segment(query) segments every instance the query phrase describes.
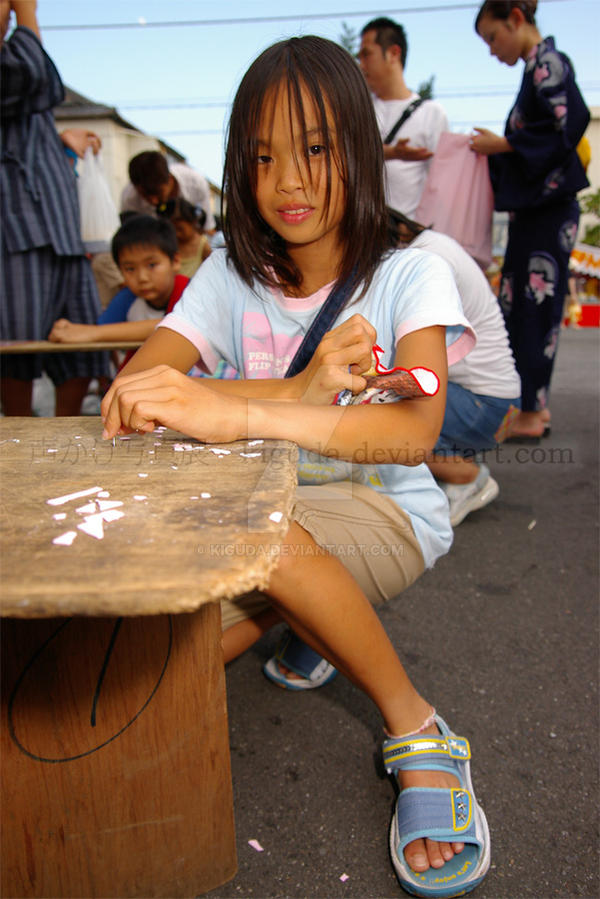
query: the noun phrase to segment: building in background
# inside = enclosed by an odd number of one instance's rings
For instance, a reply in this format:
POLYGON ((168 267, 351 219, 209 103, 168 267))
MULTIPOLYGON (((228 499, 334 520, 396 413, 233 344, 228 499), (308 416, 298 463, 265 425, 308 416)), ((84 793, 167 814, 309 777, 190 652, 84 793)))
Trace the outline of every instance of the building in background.
MULTIPOLYGON (((175 149, 158 138, 141 131, 122 117, 116 108, 97 103, 65 86, 66 95, 63 102, 53 110, 57 130, 62 131, 70 127, 84 128, 96 133, 102 141, 102 163, 110 188, 113 199, 118 209, 122 190, 129 183, 128 170, 129 160, 139 153, 149 150, 158 150, 166 154, 168 162, 186 162, 186 158, 175 149)), ((212 196, 213 210, 218 213, 220 209, 220 189, 208 180, 212 196)))

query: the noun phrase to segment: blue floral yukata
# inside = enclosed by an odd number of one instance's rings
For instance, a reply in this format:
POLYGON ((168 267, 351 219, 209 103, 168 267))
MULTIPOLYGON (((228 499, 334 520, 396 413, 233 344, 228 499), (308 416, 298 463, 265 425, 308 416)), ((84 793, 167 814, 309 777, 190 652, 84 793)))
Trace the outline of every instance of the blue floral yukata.
POLYGON ((576 83, 573 67, 567 56, 556 50, 553 37, 548 37, 533 49, 526 61, 520 90, 505 127, 505 135, 514 152, 489 156, 490 174, 495 195, 495 209, 511 211, 509 233, 499 297, 522 385, 522 411, 536 411, 545 407, 556 352, 564 301, 568 288, 568 262, 577 234, 580 210, 575 193, 589 185, 575 148, 587 128, 590 115, 576 83))

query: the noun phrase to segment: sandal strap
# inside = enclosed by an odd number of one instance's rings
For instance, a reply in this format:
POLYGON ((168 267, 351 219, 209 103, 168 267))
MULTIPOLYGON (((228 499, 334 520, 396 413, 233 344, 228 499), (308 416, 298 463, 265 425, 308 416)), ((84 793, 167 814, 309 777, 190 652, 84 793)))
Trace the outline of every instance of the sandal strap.
POLYGON ((417 788, 409 788, 402 791, 398 799, 396 811, 399 842, 398 851, 402 852, 404 846, 416 839, 426 837, 438 841, 473 843, 482 846, 482 841, 477 832, 476 805, 470 791, 461 788, 443 789, 417 788))
POLYGON ((276 660, 296 674, 309 680, 315 680, 322 676, 329 667, 330 663, 298 637, 291 629, 277 648, 275 655, 276 660))
POLYGON ((413 735, 400 739, 389 738, 383 741, 383 760, 388 774, 407 768, 432 769, 447 768, 449 762, 451 766, 457 762, 468 762, 471 757, 470 745, 468 739, 450 734, 437 736, 429 735, 419 736, 413 735))

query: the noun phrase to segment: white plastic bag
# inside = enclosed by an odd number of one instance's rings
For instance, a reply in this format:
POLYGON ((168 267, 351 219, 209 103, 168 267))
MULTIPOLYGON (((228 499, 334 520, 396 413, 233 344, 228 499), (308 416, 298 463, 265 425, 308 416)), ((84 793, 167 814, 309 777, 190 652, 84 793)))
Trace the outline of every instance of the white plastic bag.
POLYGON ((77 182, 81 222, 81 235, 87 252, 92 253, 107 252, 110 247, 110 242, 120 223, 116 206, 112 198, 103 168, 100 153, 94 155, 92 149, 88 148, 83 159, 78 161, 77 169, 78 175, 77 182))

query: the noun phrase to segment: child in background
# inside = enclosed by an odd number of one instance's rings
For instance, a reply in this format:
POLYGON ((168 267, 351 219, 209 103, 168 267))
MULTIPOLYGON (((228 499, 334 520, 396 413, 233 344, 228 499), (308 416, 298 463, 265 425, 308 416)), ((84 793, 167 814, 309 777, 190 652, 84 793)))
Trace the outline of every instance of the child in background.
POLYGON ((451 267, 461 299, 464 312, 477 335, 477 344, 474 350, 450 368, 445 417, 440 436, 427 462, 430 469, 446 493, 449 502, 451 523, 455 527, 471 512, 482 508, 496 498, 500 489, 485 463, 475 461, 476 454, 493 448, 504 439, 520 407, 520 382, 499 305, 482 270, 468 253, 451 237, 436 232, 390 209, 391 226, 396 230, 398 245, 423 249, 440 255, 451 267))
POLYGON ((435 444, 444 416, 448 363, 470 349, 472 339, 448 265, 436 257, 417 250, 393 251, 388 238, 383 185, 383 152, 368 90, 354 61, 340 46, 318 37, 285 40, 265 51, 247 71, 233 104, 225 168, 226 250, 216 250, 195 276, 174 312, 166 317, 110 388, 102 403, 105 439, 136 430, 152 431, 159 423, 209 443, 251 438, 287 439, 300 444, 299 481, 292 522, 264 597, 309 645, 342 671, 375 702, 383 717, 385 766, 397 775, 401 791, 392 823, 390 841, 393 863, 401 883, 417 896, 454 895, 472 890, 484 877, 490 864, 489 836, 484 815, 472 792, 467 741, 455 736, 411 683, 371 604, 395 597, 451 546, 447 501, 422 460, 435 444), (341 390, 362 391, 374 343, 383 347, 385 366, 426 367, 437 373, 441 387, 434 396, 379 405, 338 406, 332 401, 341 390), (308 328, 331 291, 344 285, 350 293, 333 329, 322 340, 308 365, 294 377, 283 378, 308 328), (221 356, 243 375, 238 381, 205 381, 184 375, 196 361, 210 371, 221 356))
POLYGON ((194 206, 182 197, 177 197, 162 204, 157 207, 157 215, 167 217, 174 226, 178 243, 181 273, 191 279, 202 263, 210 256, 211 247, 207 237, 204 233, 204 226, 206 219, 206 214, 200 206, 194 206))
POLYGON ((48 337, 50 341, 59 343, 132 341, 145 340, 153 331, 159 318, 172 310, 190 279, 179 273, 180 260, 175 229, 169 221, 148 216, 132 216, 119 228, 112 240, 112 255, 121 273, 126 286, 117 293, 94 325, 77 324, 65 319, 57 319, 48 337))

